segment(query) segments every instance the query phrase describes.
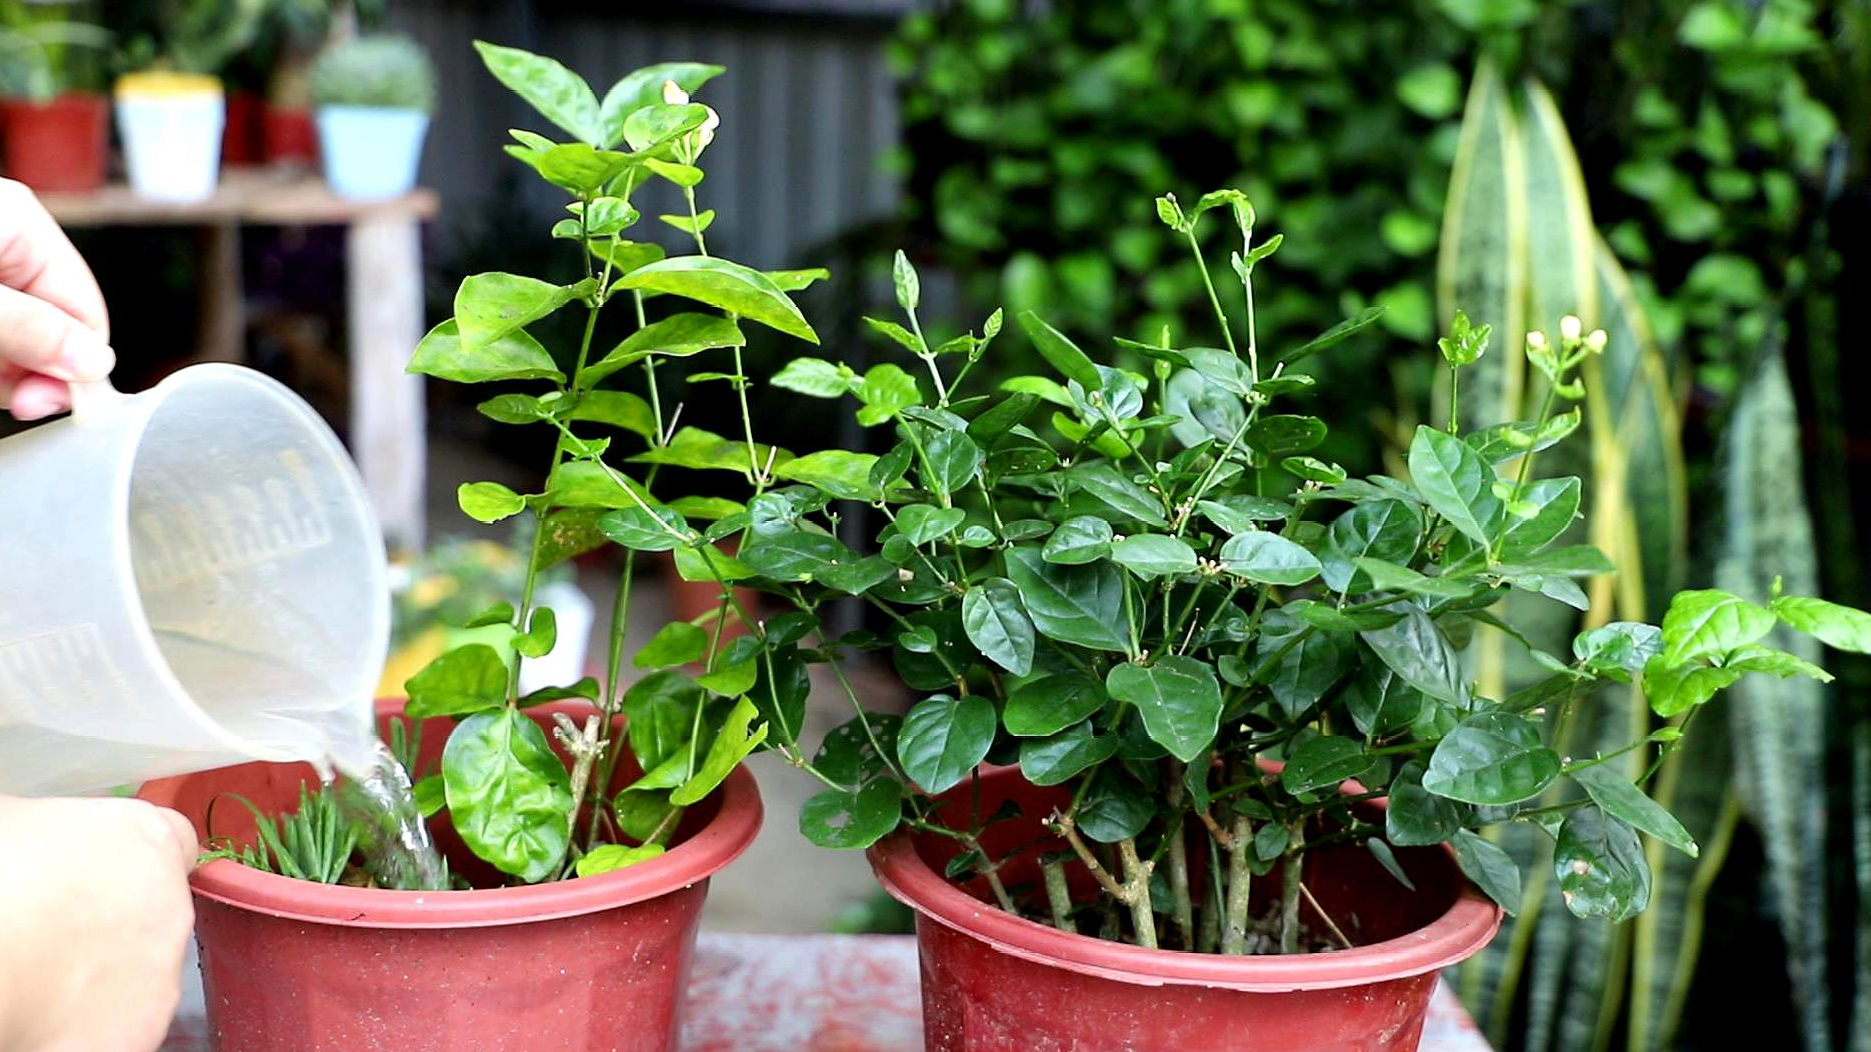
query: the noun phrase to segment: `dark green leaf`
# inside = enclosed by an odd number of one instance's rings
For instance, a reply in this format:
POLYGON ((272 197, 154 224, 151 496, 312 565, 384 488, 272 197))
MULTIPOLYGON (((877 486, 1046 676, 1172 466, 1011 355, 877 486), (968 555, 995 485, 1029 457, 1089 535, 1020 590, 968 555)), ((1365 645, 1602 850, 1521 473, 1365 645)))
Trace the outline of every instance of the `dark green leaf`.
POLYGON ((1630 826, 1601 812, 1598 807, 1586 806, 1571 811, 1560 830, 1553 862, 1564 902, 1570 911, 1579 917, 1605 917, 1614 923, 1629 919, 1648 907, 1651 888, 1651 872, 1640 843, 1630 826))
POLYGON ((1008 698, 1001 718, 1010 734, 1026 737, 1050 736, 1089 717, 1102 709, 1108 697, 1102 683, 1082 673, 1069 672, 1048 676, 1028 682, 1016 688, 1008 698))
POLYGON ((1028 309, 1019 314, 1020 323, 1044 359, 1064 377, 1077 382, 1088 390, 1099 390, 1102 386, 1102 379, 1092 361, 1071 341, 1028 309))
POLYGON ((1419 426, 1409 451, 1409 465, 1416 487, 1434 509, 1465 535, 1484 547, 1491 544, 1502 523, 1505 508, 1492 491, 1496 476, 1492 468, 1470 447, 1458 438, 1425 426, 1419 426))
POLYGON ((1435 623, 1417 607, 1404 607, 1404 618, 1389 627, 1362 632, 1361 637, 1377 656, 1408 683, 1432 697, 1466 707, 1469 696, 1468 684, 1454 650, 1435 623))
POLYGON ((1352 590, 1356 576, 1355 559, 1367 557, 1407 566, 1416 553, 1423 526, 1422 516, 1415 506, 1398 500, 1375 500, 1358 504, 1333 521, 1317 555, 1322 566, 1321 575, 1328 587, 1340 593, 1352 590))
POLYGON ((1361 777, 1382 759, 1365 755, 1361 743, 1354 739, 1340 736, 1320 736, 1308 740, 1293 750, 1281 772, 1281 783, 1287 792, 1296 794, 1334 788, 1344 781, 1361 777))
POLYGON ((1106 678, 1106 689, 1113 698, 1137 706, 1151 738, 1186 763, 1202 752, 1215 738, 1222 705, 1221 691, 1213 668, 1188 656, 1165 656, 1147 667, 1133 662, 1114 666, 1106 678))
POLYGON ((1466 718, 1444 737, 1433 752, 1422 782, 1425 789, 1440 796, 1473 804, 1502 805, 1515 803, 1536 796, 1560 774, 1560 756, 1542 742, 1538 726, 1523 717, 1489 710, 1466 718))
POLYGON ((956 785, 980 764, 992 743, 998 722, 993 703, 984 697, 975 695, 957 700, 939 696, 926 699, 913 705, 904 719, 897 744, 898 758, 906 774, 927 793, 938 794, 956 785))
POLYGON ((1112 843, 1134 837, 1144 829, 1157 812, 1155 802, 1145 790, 1132 779, 1116 770, 1106 767, 1099 772, 1081 801, 1076 821, 1079 830, 1086 838, 1103 843, 1112 843))
POLYGON ((1061 784, 1088 768, 1115 756, 1119 743, 1117 735, 1095 736, 1089 721, 1080 721, 1049 737, 1025 739, 1021 742, 1019 756, 1021 772, 1028 781, 1041 786, 1061 784))
POLYGON ((1196 553, 1187 543, 1178 538, 1154 534, 1134 534, 1110 546, 1109 558, 1144 580, 1194 572, 1197 566, 1196 553))
POLYGON ((1596 763, 1567 772, 1605 813, 1629 824, 1693 858, 1698 855, 1698 849, 1692 837, 1676 818, 1653 800, 1609 763, 1596 763))
POLYGON ((1385 308, 1381 306, 1372 306, 1337 324, 1283 356, 1282 361, 1290 366, 1318 352, 1334 346, 1377 321, 1385 308))
POLYGON ((891 771, 902 721, 898 715, 872 712, 852 719, 827 733, 813 760, 814 767, 831 780, 851 785, 861 784, 891 771))
POLYGON ((968 638, 982 654, 1016 676, 1025 676, 1031 671, 1034 651, 1034 627, 1023 607, 1019 593, 1011 582, 1003 578, 991 578, 968 589, 962 600, 963 622, 968 638))
POLYGON ((1037 630, 1053 639, 1101 650, 1128 651, 1130 645, 1121 634, 1124 581, 1120 569, 1106 562, 1082 566, 1061 566, 1045 562, 1034 547, 1010 549, 1005 556, 1008 575, 1015 585, 1037 630))
POLYGON ((1398 847, 1435 845, 1451 839, 1461 830, 1468 811, 1468 806, 1428 792, 1422 785, 1423 765, 1413 761, 1401 770, 1390 786, 1386 815, 1386 838, 1398 847))
POLYGON ((982 466, 984 456, 979 446, 962 431, 939 431, 925 442, 929 476, 924 481, 938 493, 951 494, 960 492, 975 476, 982 466))
POLYGON ((1450 840, 1461 870, 1510 916, 1517 914, 1522 898, 1520 872, 1515 862, 1502 848, 1466 829, 1458 829, 1450 840))
POLYGON ((1301 584, 1319 575, 1321 568, 1319 560, 1302 546, 1270 531, 1257 530, 1237 534, 1224 543, 1219 553, 1221 563, 1229 572, 1259 583, 1289 586, 1301 584))
POLYGON ((817 846, 837 850, 865 849, 895 829, 901 817, 902 786, 893 779, 881 778, 869 782, 855 793, 829 789, 808 799, 800 810, 799 831, 805 839, 817 846))
POLYGON ((1076 516, 1063 521, 1050 535, 1042 549, 1042 557, 1046 562, 1073 565, 1095 562, 1109 553, 1114 532, 1108 521, 1096 516, 1076 516))

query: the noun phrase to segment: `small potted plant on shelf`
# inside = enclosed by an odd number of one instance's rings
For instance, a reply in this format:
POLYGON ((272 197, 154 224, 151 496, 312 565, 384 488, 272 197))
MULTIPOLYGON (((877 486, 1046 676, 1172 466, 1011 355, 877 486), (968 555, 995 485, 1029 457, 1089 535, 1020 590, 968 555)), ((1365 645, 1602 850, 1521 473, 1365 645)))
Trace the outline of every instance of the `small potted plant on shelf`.
POLYGON ((134 71, 118 77, 114 91, 117 117, 131 188, 142 196, 161 201, 184 203, 207 199, 217 186, 226 114, 224 87, 216 73, 252 40, 264 11, 264 0, 166 0, 160 23, 132 41, 125 54, 125 64, 134 71))
POLYGON ((104 182, 107 156, 108 104, 101 90, 102 59, 111 39, 107 30, 76 18, 83 12, 70 3, 34 1, 0 5, 0 136, 0 160, 6 175, 41 191, 82 191, 94 189, 104 182))
POLYGON ((419 158, 435 96, 434 72, 427 55, 416 41, 401 35, 362 36, 334 44, 319 56, 311 69, 311 89, 326 181, 342 196, 367 199, 392 197, 408 192, 415 185, 419 158))
MULTIPOLYGON (((534 525, 517 592, 472 613, 468 625, 498 628, 519 657, 510 664, 488 642, 467 642, 443 653, 407 680, 408 701, 380 702, 380 721, 399 761, 364 783, 339 783, 339 803, 358 792, 391 806, 336 811, 300 794, 310 769, 254 765, 156 783, 143 795, 181 808, 224 856, 196 871, 197 927, 211 1027, 220 1049, 607 1050, 670 1050, 708 878, 747 847, 762 818, 757 789, 740 761, 767 740, 769 725, 748 697, 762 671, 741 641, 723 642, 724 603, 695 622, 667 623, 632 655, 623 644, 638 552, 674 549, 692 518, 745 519, 736 501, 668 495, 665 466, 723 471, 763 489, 774 451, 680 427, 658 389, 681 359, 706 357, 687 379, 745 385, 740 350, 755 325, 814 343, 818 338, 787 293, 815 275, 761 272, 711 254, 705 234, 715 213, 694 207, 718 116, 688 95, 721 72, 720 66, 667 62, 628 74, 599 99, 580 77, 552 60, 510 48, 476 44, 489 70, 561 130, 565 141, 519 129, 507 151, 569 197, 553 233, 582 261, 585 278, 564 286, 513 273, 474 274, 459 285, 453 316, 422 338, 409 370, 460 383, 522 382, 527 390, 491 393, 479 411, 500 424, 547 429, 557 437, 541 491, 523 494, 489 481, 460 486, 461 509, 483 523, 525 515, 534 525), (522 692, 520 663, 554 651, 562 624, 539 600, 542 575, 564 560, 615 542, 627 546, 601 674, 522 692), (694 251, 674 255, 631 236, 642 221, 631 195, 653 178, 679 186, 689 209, 663 220, 693 239, 694 251), (421 850, 421 828, 380 819, 400 812, 392 787, 402 772, 448 863, 447 891, 421 850), (527 329, 560 310, 580 315, 583 338, 553 355, 527 329), (594 343, 600 319, 615 316, 629 334, 612 346, 594 343), (648 397, 617 388, 627 373, 648 397), (336 886, 261 870, 336 880, 336 886)), ((725 583, 749 572, 717 547, 684 544, 685 566, 725 583)))
POLYGON ((709 528, 671 516, 620 538, 627 544, 695 550, 737 535, 737 573, 795 608, 758 624, 733 654, 760 667, 750 696, 768 722, 768 745, 825 784, 799 815, 804 837, 827 848, 866 848, 884 886, 919 913, 926 1035, 930 1050, 1414 1048, 1437 971, 1482 949, 1520 898, 1517 866, 1479 829, 1528 822, 1554 839, 1555 878, 1574 914, 1624 920, 1646 907, 1651 879, 1639 833, 1693 855, 1697 845, 1626 768, 1671 747, 1713 693, 1745 674, 1829 676, 1765 640, 1780 625, 1840 648, 1871 652, 1871 615, 1806 597, 1680 593, 1659 626, 1616 621, 1581 632, 1562 655, 1541 651, 1496 609, 1512 591, 1588 606, 1577 580, 1613 571, 1603 553, 1571 541, 1581 480, 1539 475, 1540 454, 1580 425, 1581 365, 1608 342, 1569 319, 1558 334, 1502 350, 1460 316, 1440 344, 1453 404, 1463 369, 1486 353, 1525 353, 1547 392, 1541 416, 1469 432, 1422 425, 1408 447, 1409 478, 1357 477, 1312 455, 1328 433, 1324 420, 1276 407, 1302 403, 1316 382, 1299 365, 1374 320, 1370 312, 1298 347, 1262 348, 1253 325, 1254 279, 1281 239, 1257 240, 1247 197, 1220 190, 1187 210, 1166 196, 1157 213, 1205 269, 1214 333, 1123 345, 1149 375, 1103 365, 1029 311, 1018 319, 1052 373, 1012 378, 997 392, 969 392, 964 380, 1001 337, 999 311, 975 334, 931 346, 918 323, 919 278, 899 253, 894 285, 908 325, 872 320, 926 377, 887 362, 863 372, 815 357, 791 361, 773 383, 811 397, 856 400, 860 423, 894 428, 885 452, 768 453, 775 485, 709 528), (1637 688, 1668 725, 1612 754, 1567 757, 1551 745, 1608 684, 1637 688), (1460 651, 1483 628, 1521 640, 1546 678, 1498 698, 1469 682, 1460 651), (904 717, 867 710, 838 670, 846 655, 884 650, 917 700, 904 717), (808 665, 837 673, 856 714, 814 749, 799 737, 808 665), (1230 216, 1237 329, 1203 257, 1202 218, 1230 216), (855 595, 877 612, 876 629, 833 634, 826 606, 855 595), (881 517, 874 547, 848 548, 839 520, 856 504, 881 517))

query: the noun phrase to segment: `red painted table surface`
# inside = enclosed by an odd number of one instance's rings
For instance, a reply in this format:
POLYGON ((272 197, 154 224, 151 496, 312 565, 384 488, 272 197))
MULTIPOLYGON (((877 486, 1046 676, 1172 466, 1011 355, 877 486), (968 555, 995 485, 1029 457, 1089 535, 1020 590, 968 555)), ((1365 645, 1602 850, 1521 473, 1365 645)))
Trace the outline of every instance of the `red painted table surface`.
MULTIPOLYGON (((915 941, 908 936, 775 935, 703 934, 700 938, 684 1023, 683 1052, 922 1052, 919 974, 915 941)), ((1445 983, 1432 999, 1420 1052, 1489 1052, 1489 1047, 1445 983)), ((189 996, 160 1052, 211 1052, 197 987, 189 996)))

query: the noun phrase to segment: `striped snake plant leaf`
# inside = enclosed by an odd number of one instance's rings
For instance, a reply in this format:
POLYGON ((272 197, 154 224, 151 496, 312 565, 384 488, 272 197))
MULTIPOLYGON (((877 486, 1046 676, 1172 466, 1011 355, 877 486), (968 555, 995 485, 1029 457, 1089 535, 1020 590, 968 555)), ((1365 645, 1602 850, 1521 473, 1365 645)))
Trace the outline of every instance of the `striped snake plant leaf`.
POLYGON ((1600 325, 1598 268, 1595 260, 1597 238, 1580 165, 1562 118, 1547 88, 1530 78, 1521 84, 1520 97, 1524 122, 1526 238, 1529 262, 1527 328, 1555 334, 1564 315, 1579 317, 1586 332, 1600 325))
MULTIPOLYGON (((1730 717, 1742 803, 1765 840, 1769 893, 1787 949, 1789 975, 1805 1052, 1830 1051, 1823 794, 1812 790, 1810 773, 1823 768, 1826 695, 1819 683, 1802 677, 1785 679, 1746 677, 1730 691, 1730 717)), ((1726 530, 1716 576, 1718 587, 1749 596, 1766 596, 1778 574, 1791 594, 1815 595, 1818 582, 1813 532, 1798 473, 1786 467, 1800 462, 1800 424, 1784 362, 1773 346, 1743 389, 1728 431, 1726 530)), ((1820 657, 1817 641, 1779 626, 1763 642, 1811 661, 1820 657)))
POLYGON ((1458 307, 1476 322, 1491 324, 1494 350, 1464 370, 1463 424, 1467 428, 1517 419, 1526 366, 1522 354, 1529 275, 1526 158, 1522 130, 1509 93, 1491 59, 1480 60, 1470 88, 1446 199, 1437 268, 1438 313, 1446 329, 1458 307))

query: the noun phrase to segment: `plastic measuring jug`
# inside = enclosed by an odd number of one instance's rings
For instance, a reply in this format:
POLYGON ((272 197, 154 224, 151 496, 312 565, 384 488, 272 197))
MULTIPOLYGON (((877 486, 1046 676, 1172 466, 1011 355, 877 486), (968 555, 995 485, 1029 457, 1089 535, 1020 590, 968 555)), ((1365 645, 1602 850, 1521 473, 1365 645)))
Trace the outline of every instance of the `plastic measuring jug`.
POLYGON ((0 441, 0 492, 5 494, 6 569, 0 572, 0 794, 68 794, 257 759, 321 761, 370 740, 371 698, 388 645, 389 604, 384 543, 355 468, 336 437, 311 408, 284 386, 252 370, 223 363, 182 368, 146 392, 122 395, 105 382, 73 386, 73 415, 0 441))

